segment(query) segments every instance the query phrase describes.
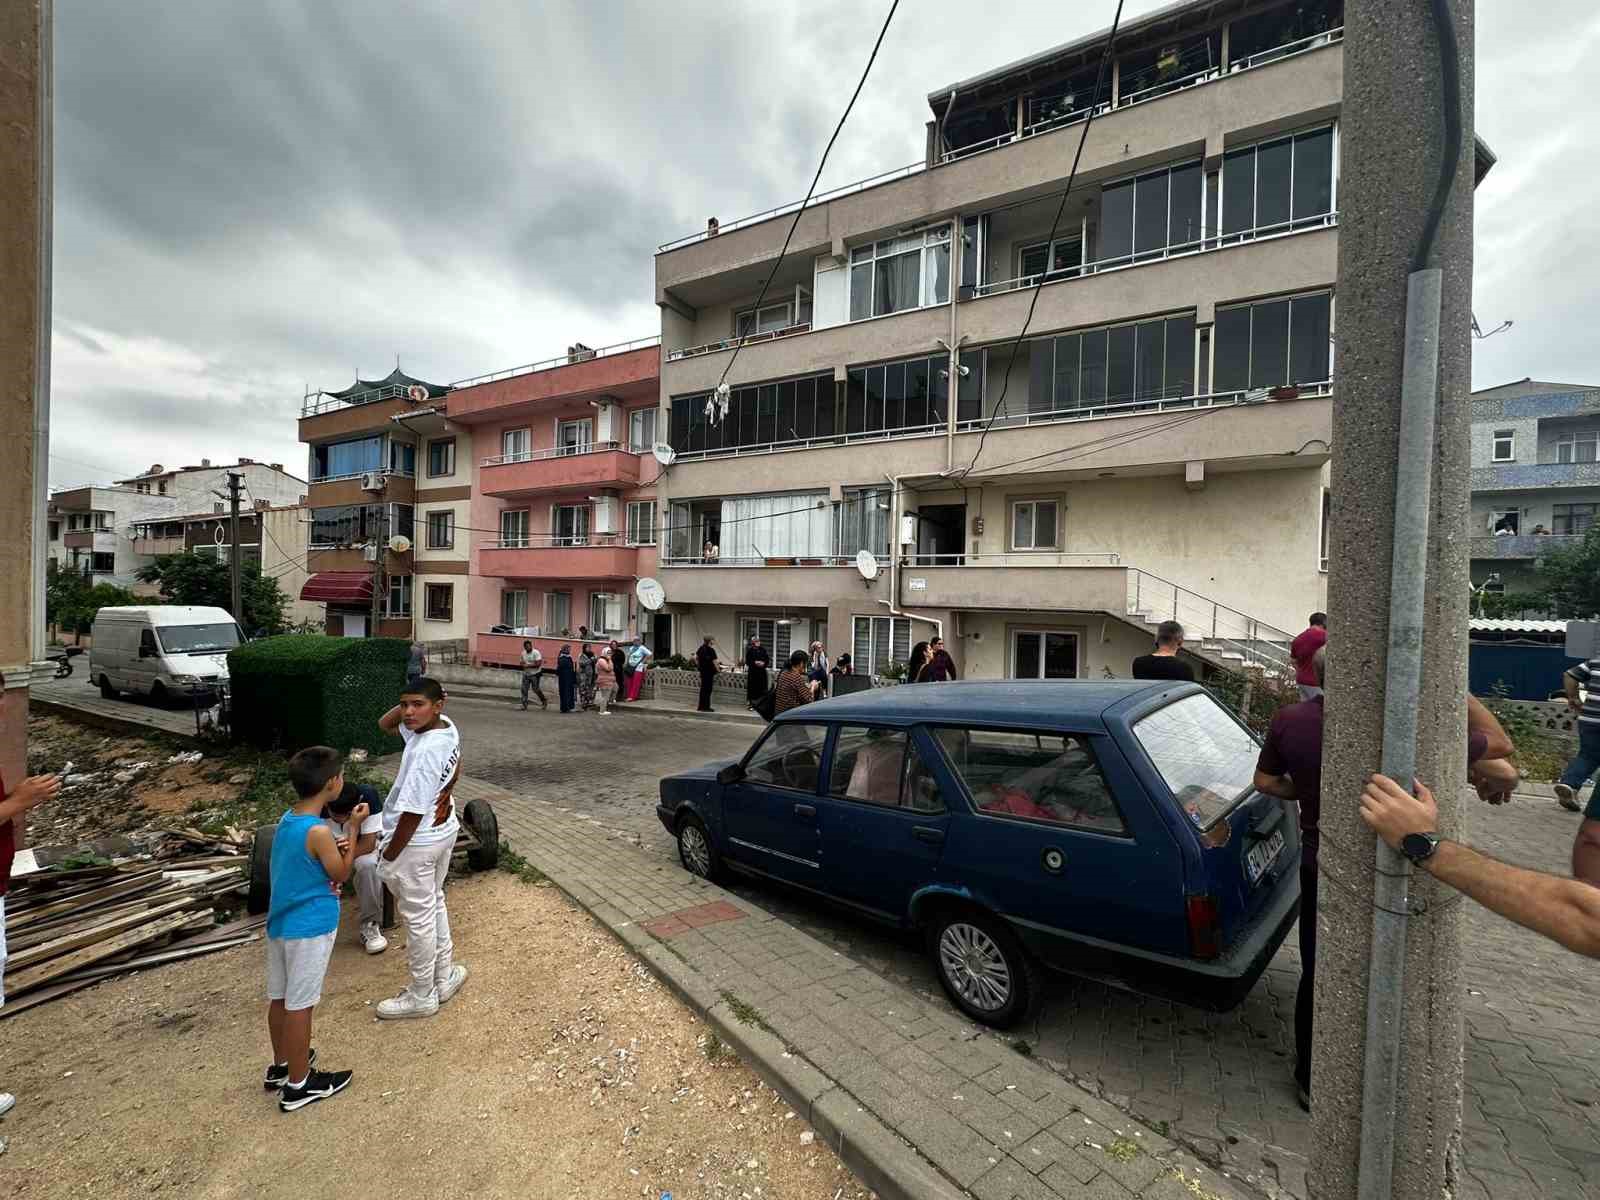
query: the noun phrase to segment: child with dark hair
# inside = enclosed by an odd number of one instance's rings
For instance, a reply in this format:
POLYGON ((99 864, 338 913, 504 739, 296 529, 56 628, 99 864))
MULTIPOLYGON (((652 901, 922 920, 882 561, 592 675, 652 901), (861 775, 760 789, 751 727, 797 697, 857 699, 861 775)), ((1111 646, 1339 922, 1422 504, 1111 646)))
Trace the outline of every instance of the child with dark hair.
MULTIPOLYGON (((267 925, 268 1026, 275 1058, 265 1074, 264 1087, 279 1090, 279 1111, 291 1112, 336 1094, 350 1084, 352 1071, 314 1071, 311 1038, 313 1008, 319 1002, 339 918, 338 886, 351 875, 357 850, 356 839, 349 839, 342 852, 322 817, 327 804, 339 796, 344 785, 342 761, 336 749, 314 745, 292 756, 287 769, 297 798, 278 824, 271 848, 271 896, 267 925)), ((356 804, 349 816, 358 827, 367 814, 366 804, 356 804)))
POLYGON ((373 786, 346 781, 339 796, 327 804, 324 814, 342 854, 346 841, 356 845, 353 875, 359 915, 359 936, 368 955, 382 953, 389 945, 382 932, 383 886, 378 876, 377 844, 382 830, 382 800, 373 786), (354 820, 354 809, 364 805, 368 815, 360 821, 354 820))

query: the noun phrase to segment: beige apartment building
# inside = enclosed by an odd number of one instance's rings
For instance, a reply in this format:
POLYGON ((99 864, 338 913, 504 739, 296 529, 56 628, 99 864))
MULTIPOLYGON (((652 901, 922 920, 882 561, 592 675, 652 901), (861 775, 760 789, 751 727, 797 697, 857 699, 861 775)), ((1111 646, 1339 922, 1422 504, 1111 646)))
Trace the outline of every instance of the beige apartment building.
POLYGON ((655 263, 663 342, 662 421, 677 458, 664 476, 660 577, 682 648, 714 633, 728 653, 756 632, 780 655, 815 638, 881 674, 915 642, 940 631, 966 674, 989 677, 1125 676, 1159 620, 1175 617, 1212 662, 1282 661, 1288 640, 1325 601, 1336 285, 1343 4, 1339 0, 1269 5, 1207 2, 1174 5, 1125 24, 1097 92, 1102 33, 932 92, 924 160, 822 195, 806 208, 765 301, 755 305, 799 206, 719 224, 662 246, 655 263), (1092 112, 1078 173, 1063 205, 1068 172, 1092 112))

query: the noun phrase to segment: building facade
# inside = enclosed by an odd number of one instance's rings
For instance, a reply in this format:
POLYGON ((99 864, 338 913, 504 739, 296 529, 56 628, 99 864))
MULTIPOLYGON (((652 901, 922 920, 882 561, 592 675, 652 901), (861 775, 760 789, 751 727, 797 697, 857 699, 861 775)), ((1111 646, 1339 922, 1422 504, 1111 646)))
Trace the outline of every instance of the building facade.
POLYGON ((1176 617, 1218 664, 1285 659, 1287 640, 1324 604, 1338 236, 1339 121, 1343 74, 1342 3, 1192 3, 1124 23, 1110 70, 1096 83, 1106 35, 1095 35, 932 93, 925 161, 824 195, 806 208, 764 300, 756 302, 793 222, 793 210, 720 224, 662 247, 655 261, 663 356, 660 421, 677 458, 658 486, 663 512, 660 575, 681 647, 712 633, 729 649, 756 633, 779 654, 815 639, 880 674, 903 660, 911 643, 940 632, 967 674, 994 677, 1125 676, 1159 620, 1176 617), (1070 195, 1066 176, 1093 113, 1070 195))
POLYGON ((138 476, 116 482, 114 486, 129 488, 139 495, 177 498, 188 512, 227 512, 228 475, 237 474, 241 479, 242 508, 250 509, 261 503, 277 506, 298 504, 306 495, 306 481, 286 471, 283 463, 264 463, 242 456, 236 463, 213 464, 210 459, 202 459, 200 464, 171 469, 155 464, 138 476))
POLYGON ((124 486, 86 486, 52 492, 47 509, 47 556, 59 569, 81 572, 92 584, 106 583, 128 588, 137 586, 137 571, 156 557, 138 531, 154 518, 180 518, 185 506, 178 496, 146 495, 124 486))
POLYGON ((1542 553, 1580 541, 1600 511, 1600 387, 1526 380, 1472 393, 1471 577, 1474 588, 1487 593, 1511 594, 1536 590, 1535 565, 1542 553))

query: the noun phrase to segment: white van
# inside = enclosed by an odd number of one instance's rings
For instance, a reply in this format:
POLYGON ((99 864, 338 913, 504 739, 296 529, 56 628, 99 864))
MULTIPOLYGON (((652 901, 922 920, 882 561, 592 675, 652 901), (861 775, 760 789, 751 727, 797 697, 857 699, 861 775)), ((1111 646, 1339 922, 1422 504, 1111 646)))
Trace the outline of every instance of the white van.
POLYGON ((166 605, 143 607, 105 607, 98 610, 93 623, 89 675, 108 699, 123 691, 146 695, 159 702, 210 690, 228 680, 226 653, 244 640, 234 618, 221 607, 166 605))

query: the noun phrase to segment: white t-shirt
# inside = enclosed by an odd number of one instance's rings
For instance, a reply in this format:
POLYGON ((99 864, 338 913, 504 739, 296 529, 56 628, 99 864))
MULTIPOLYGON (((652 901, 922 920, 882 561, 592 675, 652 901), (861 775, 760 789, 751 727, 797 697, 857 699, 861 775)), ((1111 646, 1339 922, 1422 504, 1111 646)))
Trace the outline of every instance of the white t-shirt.
POLYGON ((460 826, 453 808, 443 824, 434 824, 434 812, 439 794, 455 773, 460 759, 459 731, 447 717, 440 717, 438 727, 419 735, 402 725, 399 732, 405 744, 397 777, 383 805, 381 847, 387 846, 402 813, 417 813, 422 817, 408 845, 431 845, 456 837, 460 826))
POLYGON ((383 818, 382 809, 372 812, 362 821, 359 831, 352 833, 348 821, 342 822, 332 817, 325 818, 325 822, 336 838, 357 838, 371 834, 381 834, 383 830, 383 818))

